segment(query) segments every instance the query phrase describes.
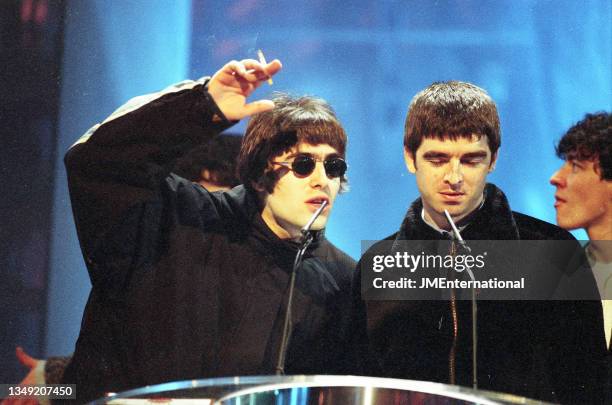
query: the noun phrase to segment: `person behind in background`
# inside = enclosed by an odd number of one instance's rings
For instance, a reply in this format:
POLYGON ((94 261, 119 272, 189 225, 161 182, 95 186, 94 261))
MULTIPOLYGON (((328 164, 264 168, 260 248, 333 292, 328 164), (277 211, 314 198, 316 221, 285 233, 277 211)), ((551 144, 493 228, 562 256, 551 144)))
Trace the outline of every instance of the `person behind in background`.
POLYGON ((586 248, 587 256, 600 292, 603 315, 604 332, 606 341, 608 370, 607 385, 608 403, 612 403, 612 192, 612 115, 607 111, 587 115, 566 132, 559 142, 556 148, 557 155, 565 161, 561 168, 552 175, 550 183, 556 187, 555 200, 556 217, 558 225, 567 230, 584 228, 590 240, 586 248))
MULTIPOLYGON (((448 211, 464 239, 469 240, 573 240, 572 235, 556 226, 511 210, 509 202, 501 189, 487 182, 487 176, 495 169, 501 140, 500 125, 496 105, 485 90, 466 82, 450 81, 434 83, 415 95, 410 104, 405 124, 404 155, 408 170, 415 175, 420 197, 412 203, 398 231, 373 247, 363 257, 399 246, 402 241, 456 240, 444 212, 448 211)), ((583 333, 579 323, 597 324, 601 313, 568 302, 478 301, 478 388, 515 394, 549 401, 570 402, 600 398, 600 392, 595 385, 599 382, 600 354, 594 348, 597 337, 583 333)), ((421 298, 420 291, 407 288, 406 293, 418 297, 402 301, 356 300, 355 323, 359 354, 363 355, 362 365, 365 374, 473 386, 471 302, 455 299, 455 290, 451 288, 438 298, 421 298)), ((360 297, 362 278, 355 275, 354 297, 360 297)), ((372 270, 362 266, 368 261, 363 258, 358 269, 361 274, 372 270)), ((443 254, 458 254, 450 250, 443 254)))
POLYGON ((209 191, 228 191, 234 187, 239 185, 240 181, 237 175, 237 161, 243 136, 231 133, 224 133, 201 145, 195 147, 178 160, 173 169, 173 172, 184 178, 197 183, 204 187, 209 191))
POLYGON ((275 373, 287 303, 288 282, 304 226, 323 202, 329 203, 312 226, 313 242, 307 250, 296 280, 285 372, 296 374, 342 374, 349 365, 345 358, 351 276, 354 261, 326 240, 323 231, 337 195, 346 187, 346 134, 330 106, 319 98, 283 96, 247 103, 245 98, 281 68, 279 60, 264 65, 254 60, 228 63, 208 80, 186 83, 159 97, 95 127, 69 150, 65 158, 76 228, 92 285, 74 355, 64 374, 63 383, 77 383, 77 402, 89 401, 104 394, 167 381, 213 377, 275 373), (238 158, 238 172, 242 184, 228 192, 211 192, 170 172, 175 160, 199 143, 207 141, 237 121, 251 115, 238 158))

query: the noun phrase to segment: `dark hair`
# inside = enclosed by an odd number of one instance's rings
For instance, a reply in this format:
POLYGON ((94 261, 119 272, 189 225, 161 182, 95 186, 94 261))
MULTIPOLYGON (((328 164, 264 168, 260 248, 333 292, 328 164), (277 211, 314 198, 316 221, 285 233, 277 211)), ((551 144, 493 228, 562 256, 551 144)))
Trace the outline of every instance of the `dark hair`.
POLYGON ((456 139, 462 137, 470 137, 474 134, 487 137, 488 144, 492 154, 496 153, 501 143, 500 126, 496 105, 486 91, 472 84, 458 81, 450 81, 446 82, 435 82, 414 96, 410 104, 404 127, 404 147, 414 156, 424 137, 428 138, 447 139, 456 139))
POLYGON ((210 176, 207 180, 220 186, 233 187, 240 183, 236 172, 236 163, 240 148, 242 136, 235 134, 222 134, 209 142, 199 145, 188 152, 181 158, 176 163, 173 171, 183 177, 194 182, 198 182, 201 178, 201 172, 208 169, 210 176))
MULTIPOLYGON (((271 194, 278 179, 277 171, 271 170, 270 163, 273 158, 288 151, 298 143, 303 142, 315 145, 322 144, 327 144, 336 149, 341 156, 345 156, 347 140, 346 134, 332 108, 324 100, 308 96, 294 97, 284 94, 276 94, 274 98, 275 107, 271 110, 253 116, 248 124, 240 152, 238 164, 238 172, 241 182, 252 191, 257 184, 271 194)), ((343 176, 341 180, 341 191, 347 191, 347 179, 343 176)))
POLYGON ((577 123, 569 129, 561 139, 556 149, 557 156, 563 159, 570 159, 594 161, 598 166, 600 170, 600 178, 607 180, 612 180, 612 115, 607 112, 600 112, 593 114, 586 114, 583 120, 577 123))

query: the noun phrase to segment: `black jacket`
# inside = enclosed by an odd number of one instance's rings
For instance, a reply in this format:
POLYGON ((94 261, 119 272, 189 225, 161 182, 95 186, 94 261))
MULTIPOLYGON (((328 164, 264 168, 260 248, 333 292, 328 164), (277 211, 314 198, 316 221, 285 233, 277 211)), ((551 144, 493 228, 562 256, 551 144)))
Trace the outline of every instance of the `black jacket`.
MULTIPOLYGON (((92 285, 73 359, 64 376, 64 382, 77 384, 78 402, 94 399, 109 391, 116 392, 140 386, 175 380, 238 375, 274 374, 286 300, 289 275, 298 245, 275 236, 261 218, 255 196, 240 186, 226 193, 213 193, 170 172, 175 160, 195 144, 209 139, 229 125, 204 88, 199 84, 193 88, 168 94, 99 127, 87 141, 74 145, 66 156, 71 200, 79 238, 92 285)), ((307 252, 298 276, 293 311, 293 326, 286 367, 286 374, 342 374, 347 366, 344 355, 353 260, 336 248, 321 233, 307 252)))
MULTIPOLYGON (((569 403, 597 403, 602 401, 604 343, 601 304, 595 301, 479 301, 478 309, 478 388, 509 393, 549 401, 569 403)), ((455 384, 472 386, 471 301, 457 301, 458 333, 453 356, 454 327, 449 300, 407 301, 357 301, 355 315, 356 334, 365 374, 380 376, 450 383, 451 366, 455 384)), ((486 198, 483 206, 468 218, 469 225, 460 232, 465 240, 556 240, 573 239, 570 234, 558 227, 523 214, 511 211, 504 194, 491 183, 485 189, 486 198)), ((411 206, 398 232, 388 237, 386 241, 415 240, 439 240, 446 237, 428 225, 421 219, 422 203, 419 198, 411 206)), ((359 297, 360 275, 355 275, 355 297, 359 297)))

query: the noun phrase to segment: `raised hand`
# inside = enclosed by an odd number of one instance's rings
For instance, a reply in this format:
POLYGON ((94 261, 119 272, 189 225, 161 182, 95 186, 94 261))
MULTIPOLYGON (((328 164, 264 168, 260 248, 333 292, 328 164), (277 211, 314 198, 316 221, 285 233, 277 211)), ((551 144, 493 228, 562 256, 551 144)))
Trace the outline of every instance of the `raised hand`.
POLYGON ((280 60, 274 60, 267 64, 263 64, 255 60, 249 59, 239 61, 231 61, 225 65, 213 75, 208 85, 208 91, 211 95, 216 103, 227 119, 232 120, 238 120, 271 109, 275 106, 271 100, 259 100, 248 103, 246 100, 254 90, 276 73, 282 68, 280 60))

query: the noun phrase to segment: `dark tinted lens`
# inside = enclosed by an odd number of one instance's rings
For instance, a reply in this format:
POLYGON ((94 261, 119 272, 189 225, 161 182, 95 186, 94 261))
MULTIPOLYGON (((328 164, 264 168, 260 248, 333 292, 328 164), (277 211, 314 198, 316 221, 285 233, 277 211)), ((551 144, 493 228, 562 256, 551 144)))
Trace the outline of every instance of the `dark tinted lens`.
POLYGON ((312 157, 306 156, 297 156, 294 160, 292 164, 292 170, 297 174, 303 176, 307 176, 313 172, 316 164, 316 161, 312 157))
POLYGON ((334 178, 340 177, 344 175, 347 169, 347 165, 345 161, 341 158, 334 158, 324 162, 325 171, 328 176, 334 178))

